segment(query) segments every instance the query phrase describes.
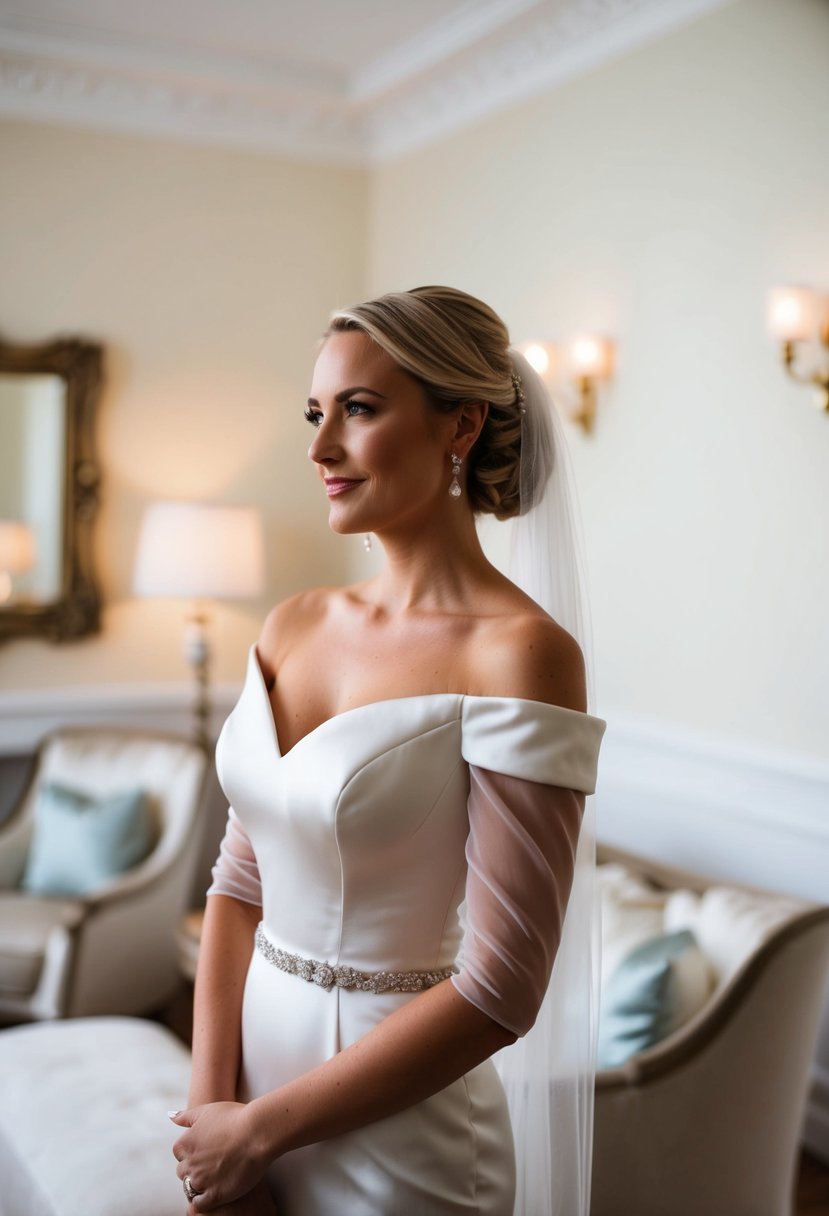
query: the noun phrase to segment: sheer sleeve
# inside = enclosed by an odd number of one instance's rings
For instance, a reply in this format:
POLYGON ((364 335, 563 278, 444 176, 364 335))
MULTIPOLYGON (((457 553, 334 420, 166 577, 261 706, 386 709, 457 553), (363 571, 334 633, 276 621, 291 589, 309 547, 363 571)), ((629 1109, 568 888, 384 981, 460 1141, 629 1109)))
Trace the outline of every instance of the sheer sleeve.
POLYGON ((218 859, 212 870, 213 881, 207 892, 208 896, 216 894, 230 896, 246 903, 262 906, 261 878, 252 845, 232 806, 229 811, 225 833, 221 843, 218 859))
POLYGON ((575 870, 576 852, 586 795, 578 791, 511 776, 470 765, 469 832, 466 849, 467 871, 465 923, 460 972, 452 981, 467 1000, 520 1037, 532 1027, 546 993, 558 947, 575 870))

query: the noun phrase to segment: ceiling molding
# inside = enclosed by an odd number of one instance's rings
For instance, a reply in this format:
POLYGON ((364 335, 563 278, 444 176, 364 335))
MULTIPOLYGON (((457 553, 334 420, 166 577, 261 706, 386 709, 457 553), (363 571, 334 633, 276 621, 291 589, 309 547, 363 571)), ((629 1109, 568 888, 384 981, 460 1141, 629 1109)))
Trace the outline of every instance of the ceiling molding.
POLYGON ((464 6, 350 73, 281 59, 247 61, 187 51, 151 41, 96 37, 85 41, 57 26, 24 28, 0 25, 0 115, 175 138, 191 142, 260 150, 323 163, 360 164, 386 160, 432 142, 492 112, 557 85, 663 35, 732 0, 487 0, 464 6))

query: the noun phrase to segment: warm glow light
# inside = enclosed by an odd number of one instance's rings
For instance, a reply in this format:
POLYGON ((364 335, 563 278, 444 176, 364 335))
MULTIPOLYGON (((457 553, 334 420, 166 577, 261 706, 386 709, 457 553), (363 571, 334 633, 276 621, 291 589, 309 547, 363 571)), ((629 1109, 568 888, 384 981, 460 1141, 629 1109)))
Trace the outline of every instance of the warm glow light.
POLYGON ((35 555, 34 537, 30 527, 18 521, 0 520, 0 571, 18 573, 29 569, 34 565, 35 555))
POLYGON ((810 289, 790 286, 772 288, 768 294, 768 326, 772 335, 781 341, 792 342, 808 340, 815 336, 818 324, 819 300, 817 293, 810 289))
POLYGON ((568 356, 572 371, 578 376, 599 379, 608 376, 610 371, 610 342, 595 335, 583 334, 573 337, 568 346, 568 356))
POLYGON ((261 515, 255 508, 214 506, 180 503, 155 503, 147 508, 142 524, 135 567, 134 585, 137 595, 201 599, 254 597, 261 592, 264 579, 264 550, 261 515))
POLYGON ((542 343, 528 343, 521 348, 521 352, 535 371, 542 377, 549 370, 550 364, 550 357, 548 349, 542 343))

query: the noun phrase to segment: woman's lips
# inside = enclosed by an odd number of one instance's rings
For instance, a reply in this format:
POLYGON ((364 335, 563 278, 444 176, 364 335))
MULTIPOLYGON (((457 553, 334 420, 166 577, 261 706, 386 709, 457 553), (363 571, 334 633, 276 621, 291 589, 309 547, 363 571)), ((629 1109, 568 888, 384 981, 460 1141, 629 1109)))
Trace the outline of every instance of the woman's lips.
POLYGON ((324 479, 327 494, 329 498, 345 493, 353 489, 362 484, 361 480, 335 477, 324 479))

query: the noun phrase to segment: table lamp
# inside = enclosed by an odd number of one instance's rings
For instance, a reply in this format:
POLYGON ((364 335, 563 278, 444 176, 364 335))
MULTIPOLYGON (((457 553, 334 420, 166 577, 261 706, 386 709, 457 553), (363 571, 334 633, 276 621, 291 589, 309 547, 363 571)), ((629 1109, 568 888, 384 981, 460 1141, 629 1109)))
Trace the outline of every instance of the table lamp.
POLYGON ((184 655, 194 671, 197 688, 195 715, 197 740, 206 750, 209 746, 208 728, 210 713, 209 676, 210 648, 207 630, 209 611, 206 600, 253 598, 262 592, 264 581, 264 547, 261 515, 255 508, 158 501, 145 510, 140 532, 134 575, 134 590, 138 596, 183 598, 191 601, 185 632, 184 655))

